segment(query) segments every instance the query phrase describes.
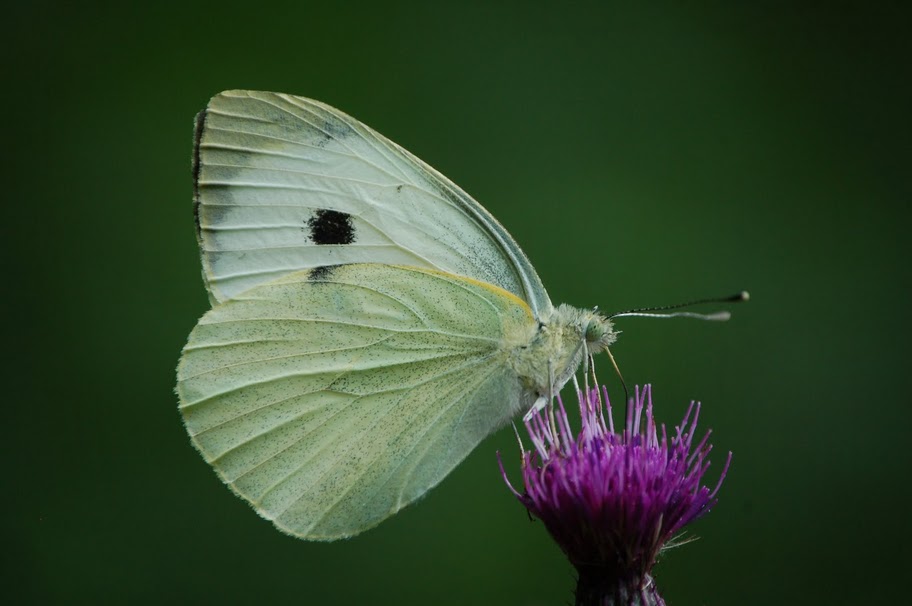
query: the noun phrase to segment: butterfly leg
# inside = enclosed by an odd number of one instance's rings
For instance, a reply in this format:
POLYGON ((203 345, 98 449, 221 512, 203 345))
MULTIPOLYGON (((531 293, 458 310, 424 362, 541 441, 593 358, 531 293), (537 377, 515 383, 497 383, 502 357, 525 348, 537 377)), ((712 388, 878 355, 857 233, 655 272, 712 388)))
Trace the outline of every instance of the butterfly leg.
POLYGON ((523 421, 527 422, 531 419, 534 414, 542 410, 548 405, 549 399, 545 396, 540 396, 534 403, 527 413, 523 417, 523 421))

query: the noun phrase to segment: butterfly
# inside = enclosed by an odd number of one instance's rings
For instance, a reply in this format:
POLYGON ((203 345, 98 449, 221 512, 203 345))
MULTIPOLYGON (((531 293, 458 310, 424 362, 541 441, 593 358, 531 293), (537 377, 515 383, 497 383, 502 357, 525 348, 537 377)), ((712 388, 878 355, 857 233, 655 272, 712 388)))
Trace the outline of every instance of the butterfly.
POLYGON ((267 92, 227 91, 215 96, 197 117, 193 161, 195 218, 205 283, 213 307, 198 322, 182 352, 177 372, 178 406, 193 444, 226 484, 283 532, 308 540, 332 540, 352 536, 374 526, 425 494, 451 472, 484 438, 520 413, 544 407, 577 370, 584 357, 606 349, 617 337, 610 320, 594 311, 553 304, 530 262, 509 233, 482 206, 436 170, 365 125, 328 105, 307 98, 267 92))

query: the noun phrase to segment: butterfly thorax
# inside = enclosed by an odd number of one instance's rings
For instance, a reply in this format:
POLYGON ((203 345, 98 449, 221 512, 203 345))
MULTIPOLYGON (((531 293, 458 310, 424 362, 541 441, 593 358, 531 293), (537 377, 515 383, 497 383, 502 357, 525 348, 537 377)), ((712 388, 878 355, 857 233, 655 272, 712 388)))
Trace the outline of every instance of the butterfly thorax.
POLYGON ((512 366, 523 383, 529 397, 535 398, 556 393, 576 371, 584 355, 602 352, 615 341, 617 335, 610 320, 594 311, 580 309, 563 304, 554 309, 550 317, 541 321, 537 330, 531 340, 516 347, 511 356, 512 366))

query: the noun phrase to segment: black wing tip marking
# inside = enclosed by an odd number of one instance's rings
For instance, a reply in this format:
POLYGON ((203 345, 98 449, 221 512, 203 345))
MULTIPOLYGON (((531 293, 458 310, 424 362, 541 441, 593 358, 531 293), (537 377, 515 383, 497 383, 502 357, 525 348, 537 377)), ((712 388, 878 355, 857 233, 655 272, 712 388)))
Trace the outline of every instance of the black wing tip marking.
POLYGON ((208 113, 208 109, 204 109, 197 114, 195 118, 194 135, 194 145, 192 159, 193 199, 193 208, 194 222, 198 238, 201 238, 200 209, 201 202, 199 180, 201 168, 200 148, 208 113))
POLYGON ((317 209, 311 217, 306 220, 311 240, 318 245, 343 245, 355 242, 355 232, 350 215, 340 211, 324 209, 317 209))

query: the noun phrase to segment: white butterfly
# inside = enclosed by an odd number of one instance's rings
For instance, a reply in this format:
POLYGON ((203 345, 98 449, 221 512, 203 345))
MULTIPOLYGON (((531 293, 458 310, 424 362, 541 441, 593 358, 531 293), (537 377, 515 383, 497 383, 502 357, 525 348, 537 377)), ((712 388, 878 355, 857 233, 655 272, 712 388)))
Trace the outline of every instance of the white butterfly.
POLYGON ((213 305, 191 333, 178 368, 179 407, 194 444, 227 484, 282 531, 313 541, 348 537, 373 527, 438 484, 480 441, 519 412, 542 406, 573 376, 583 356, 606 349, 617 337, 609 320, 593 311, 553 305, 532 265, 505 229, 481 206, 449 180, 405 150, 344 113, 311 99, 265 92, 228 91, 215 96, 197 119, 194 165, 196 217, 204 277, 213 305))

